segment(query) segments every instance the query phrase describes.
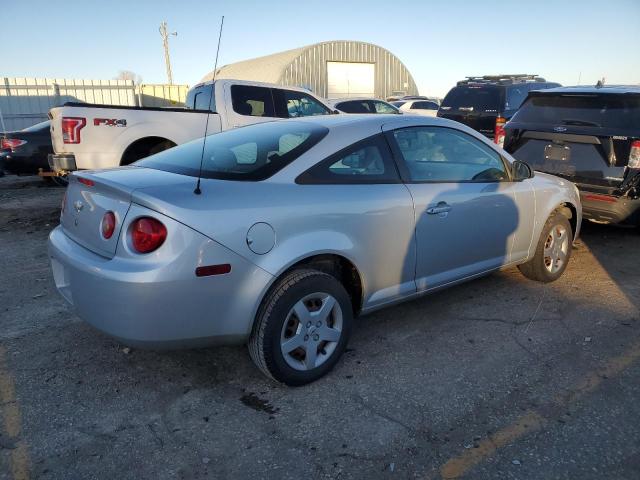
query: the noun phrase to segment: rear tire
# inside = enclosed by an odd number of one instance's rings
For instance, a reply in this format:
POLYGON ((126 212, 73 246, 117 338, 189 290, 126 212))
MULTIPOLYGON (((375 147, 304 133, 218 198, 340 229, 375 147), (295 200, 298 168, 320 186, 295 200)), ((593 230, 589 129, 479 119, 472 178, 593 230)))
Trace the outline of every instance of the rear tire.
POLYGON ((526 277, 532 280, 546 283, 555 281, 562 275, 567 266, 571 256, 573 235, 571 226, 566 216, 556 210, 547 220, 543 228, 533 257, 527 262, 518 266, 521 273, 526 277))
POLYGON ((325 375, 335 366, 345 349, 350 335, 353 314, 350 298, 342 284, 335 277, 315 270, 306 269, 292 271, 284 276, 266 296, 259 310, 248 345, 251 358, 259 369, 268 377, 291 386, 300 386, 314 381, 325 375))

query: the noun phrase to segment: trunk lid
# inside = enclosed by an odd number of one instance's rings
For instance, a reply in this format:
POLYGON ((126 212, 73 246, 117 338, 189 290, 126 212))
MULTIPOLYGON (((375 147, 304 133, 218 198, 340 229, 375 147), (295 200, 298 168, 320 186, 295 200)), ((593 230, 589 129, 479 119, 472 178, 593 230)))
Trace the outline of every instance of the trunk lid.
POLYGON ((640 103, 629 98, 616 98, 612 95, 567 95, 534 93, 506 126, 505 150, 519 160, 529 163, 534 169, 567 178, 576 183, 604 193, 613 193, 625 180, 632 142, 640 136, 640 114, 640 103))
POLYGON ((522 128, 509 124, 505 149, 519 160, 527 162, 536 170, 570 178, 574 183, 616 188, 623 182, 631 148, 632 138, 626 136, 606 135, 601 132, 587 132, 573 129, 560 133, 541 125, 528 125, 522 128))
POLYGON ((66 235, 79 244, 97 254, 111 259, 115 254, 126 216, 131 204, 132 194, 136 189, 158 186, 168 189, 177 184, 186 183, 193 185, 194 181, 189 177, 161 171, 135 167, 124 167, 117 169, 77 173, 70 175, 61 216, 61 225, 66 235), (113 212, 116 218, 115 229, 112 236, 108 239, 103 238, 101 225, 104 215, 109 211, 113 212))

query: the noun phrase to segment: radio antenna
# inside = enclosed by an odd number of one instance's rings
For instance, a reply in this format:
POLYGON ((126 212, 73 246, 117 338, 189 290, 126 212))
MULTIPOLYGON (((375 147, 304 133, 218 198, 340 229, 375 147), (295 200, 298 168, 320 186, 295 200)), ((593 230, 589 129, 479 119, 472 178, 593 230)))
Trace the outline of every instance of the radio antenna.
POLYGON ((209 100, 207 117, 205 124, 205 130, 203 140, 200 164, 196 186, 193 193, 200 196, 201 192, 200 187, 205 149, 208 127, 209 119, 211 112, 211 106, 215 93, 215 80, 218 60, 222 33, 224 20, 224 16, 222 16, 220 25, 219 36, 211 85, 211 95, 209 100))

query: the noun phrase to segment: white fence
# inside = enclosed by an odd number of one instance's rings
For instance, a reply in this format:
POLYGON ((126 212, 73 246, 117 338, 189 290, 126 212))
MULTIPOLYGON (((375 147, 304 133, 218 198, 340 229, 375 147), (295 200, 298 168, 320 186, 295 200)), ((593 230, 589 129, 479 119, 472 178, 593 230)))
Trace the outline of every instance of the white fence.
POLYGON ((0 77, 0 131, 18 130, 47 119, 48 110, 69 101, 128 106, 149 106, 158 107, 182 105, 188 88, 186 85, 134 85, 133 81, 121 80, 96 80, 6 77, 0 77))

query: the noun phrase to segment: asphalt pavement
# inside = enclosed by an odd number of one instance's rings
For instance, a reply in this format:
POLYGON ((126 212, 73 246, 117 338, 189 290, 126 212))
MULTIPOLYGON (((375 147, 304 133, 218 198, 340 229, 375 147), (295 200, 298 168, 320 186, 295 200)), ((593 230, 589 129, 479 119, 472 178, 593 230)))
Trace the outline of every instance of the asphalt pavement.
POLYGON ((330 375, 306 387, 290 388, 265 379, 251 363, 245 346, 164 352, 130 349, 99 333, 78 319, 55 290, 46 253, 47 234, 57 223, 63 190, 31 177, 0 177, 0 479, 289 479, 312 478, 367 479, 638 479, 640 474, 640 231, 587 223, 564 277, 547 286, 530 281, 513 268, 358 319, 347 353, 330 375))

